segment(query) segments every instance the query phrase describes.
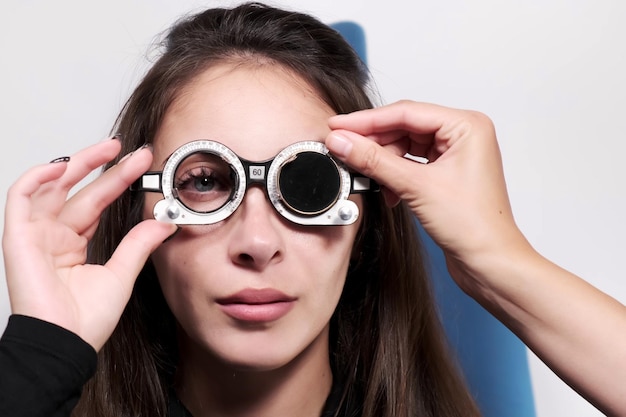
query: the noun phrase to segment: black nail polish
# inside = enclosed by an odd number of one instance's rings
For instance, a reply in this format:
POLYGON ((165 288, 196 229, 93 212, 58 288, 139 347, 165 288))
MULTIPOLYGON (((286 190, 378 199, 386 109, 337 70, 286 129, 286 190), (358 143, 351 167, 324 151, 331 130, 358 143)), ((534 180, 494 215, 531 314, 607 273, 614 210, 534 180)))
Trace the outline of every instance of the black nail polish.
POLYGON ((50 161, 50 163, 57 163, 64 162, 68 162, 70 161, 70 157, 69 156, 66 156, 62 157, 56 158, 50 161))

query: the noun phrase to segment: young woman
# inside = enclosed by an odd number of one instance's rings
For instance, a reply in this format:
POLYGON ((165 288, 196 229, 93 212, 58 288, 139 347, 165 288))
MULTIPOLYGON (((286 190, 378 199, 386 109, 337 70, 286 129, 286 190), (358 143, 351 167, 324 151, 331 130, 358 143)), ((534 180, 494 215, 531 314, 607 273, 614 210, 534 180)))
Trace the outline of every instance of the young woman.
POLYGON ((470 416, 479 414, 446 346, 423 269, 414 215, 446 253, 450 271, 460 286, 510 327, 558 373, 607 414, 623 415, 626 339, 614 330, 626 327, 624 306, 536 254, 516 227, 507 196, 496 137, 490 119, 479 113, 408 101, 371 109, 366 69, 338 34, 311 17, 254 4, 229 9, 211 9, 177 23, 166 37, 163 54, 130 97, 114 129, 121 135, 25 173, 8 192, 3 248, 13 316, 0 343, 0 414, 19 416, 129 416, 414 416, 470 416), (99 178, 68 199, 69 189, 103 163, 106 169, 99 178), (429 158, 426 165, 402 157, 407 153, 429 158))
MULTIPOLYGON (((413 215, 404 203, 390 209, 376 190, 354 195, 349 171, 327 155, 322 143, 331 131, 327 122, 333 115, 371 108, 366 68, 338 33, 308 16, 253 4, 229 10, 213 8, 175 24, 165 41, 164 52, 129 99, 115 128, 120 136, 26 175, 12 193, 26 193, 27 212, 7 208, 8 214, 37 219, 36 231, 46 235, 41 244, 53 243, 55 250, 39 246, 38 271, 25 272, 20 265, 26 249, 4 244, 14 314, 37 317, 74 332, 98 351, 97 371, 84 388, 74 416, 153 416, 157 415, 230 416, 294 415, 303 416, 466 416, 479 414, 448 351, 422 264, 413 215), (110 160, 103 175, 66 202, 67 191, 89 171, 110 160), (130 187, 148 169, 142 180, 157 178, 157 190, 142 184, 130 187), (265 182, 254 182, 254 170, 267 169, 265 182), (149 220, 175 211, 183 215, 160 222, 149 220), (25 295, 23 285, 35 287, 40 296, 25 295)), ((23 229, 6 227, 5 243, 23 229)))

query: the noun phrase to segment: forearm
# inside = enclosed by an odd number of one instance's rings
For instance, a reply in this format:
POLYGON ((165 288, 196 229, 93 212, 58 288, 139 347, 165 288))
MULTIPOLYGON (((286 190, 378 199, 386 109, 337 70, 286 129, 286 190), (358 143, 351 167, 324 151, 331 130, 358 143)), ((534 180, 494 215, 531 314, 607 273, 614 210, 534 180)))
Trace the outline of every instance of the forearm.
POLYGON ((561 378, 607 415, 626 415, 626 310, 625 306, 580 278, 547 260, 525 243, 518 242, 515 248, 488 253, 473 262, 469 278, 461 280, 465 291, 473 297, 514 332, 561 378))

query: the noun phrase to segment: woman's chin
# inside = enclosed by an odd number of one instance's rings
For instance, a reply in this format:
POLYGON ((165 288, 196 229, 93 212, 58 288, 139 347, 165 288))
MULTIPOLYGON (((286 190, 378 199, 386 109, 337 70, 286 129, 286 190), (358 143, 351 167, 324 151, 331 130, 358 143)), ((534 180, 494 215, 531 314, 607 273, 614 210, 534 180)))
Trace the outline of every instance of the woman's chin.
POLYGON ((238 348, 220 352, 216 352, 218 359, 226 366, 236 371, 245 372, 264 372, 273 371, 284 367, 293 361, 297 357, 299 352, 294 351, 290 352, 276 349, 276 342, 274 346, 265 348, 262 346, 252 346, 247 349, 238 348))

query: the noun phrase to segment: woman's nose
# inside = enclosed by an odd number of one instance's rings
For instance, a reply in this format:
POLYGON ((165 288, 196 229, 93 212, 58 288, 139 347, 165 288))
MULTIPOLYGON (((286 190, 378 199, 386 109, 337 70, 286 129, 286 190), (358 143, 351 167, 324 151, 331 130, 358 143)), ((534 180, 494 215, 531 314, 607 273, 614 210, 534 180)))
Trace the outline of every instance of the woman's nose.
POLYGON ((234 222, 232 239, 229 243, 229 255, 234 263, 246 267, 261 270, 272 263, 280 261, 284 255, 284 235, 281 229, 285 227, 271 205, 262 189, 252 186, 247 192, 241 204, 231 220, 234 222))

